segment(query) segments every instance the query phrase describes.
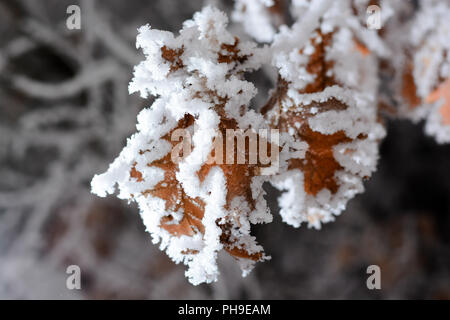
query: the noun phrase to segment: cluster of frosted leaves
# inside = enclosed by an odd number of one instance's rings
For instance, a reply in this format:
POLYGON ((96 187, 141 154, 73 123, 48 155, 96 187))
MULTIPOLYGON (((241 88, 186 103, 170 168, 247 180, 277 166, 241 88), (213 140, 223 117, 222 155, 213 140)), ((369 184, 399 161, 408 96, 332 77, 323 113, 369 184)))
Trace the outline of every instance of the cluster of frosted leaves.
MULTIPOLYGON (((345 209, 348 201, 363 190, 363 179, 369 177, 375 169, 378 158, 378 145, 385 132, 377 117, 378 57, 389 53, 376 32, 366 30, 359 12, 362 1, 300 0, 292 2, 291 13, 296 21, 291 27, 281 26, 279 32, 266 31, 271 45, 260 48, 253 43, 241 41, 226 31, 227 19, 221 11, 207 7, 184 24, 179 36, 145 26, 140 29, 137 41, 147 58, 135 68, 134 77, 129 87, 130 92, 140 92, 143 98, 153 95, 157 97, 152 106, 139 114, 136 134, 129 139, 126 147, 105 173, 94 177, 92 191, 100 196, 114 193, 117 185, 119 198, 137 202, 144 222, 153 239, 174 261, 188 264, 187 276, 193 284, 215 281, 219 273, 216 261, 218 252, 224 249, 238 261, 245 276, 256 262, 269 259, 250 233, 250 224, 271 222, 272 218, 264 201, 262 185, 267 180, 283 192, 279 198, 280 214, 285 222, 296 227, 305 222, 311 227, 320 228, 321 224, 332 220, 345 209), (252 129, 256 136, 279 152, 268 168, 261 163, 221 164, 217 162, 217 144, 225 147, 223 138, 227 129, 242 130, 252 129), (248 106, 257 89, 242 77, 245 72, 259 69, 262 64, 274 66, 278 72, 278 83, 261 113, 249 110, 248 106), (258 129, 278 129, 280 141, 268 140, 258 129), (193 149, 184 149, 179 136, 180 129, 188 133, 193 149), (174 159, 173 154, 182 156, 180 161, 174 159)), ((279 2, 239 0, 241 5, 270 9, 279 2)), ((232 150, 232 159, 244 154, 249 161, 250 148, 247 144, 243 150, 232 150)), ((267 21, 267 25, 275 28, 274 21, 267 21)), ((231 157, 228 153, 219 152, 225 158, 231 157)))
MULTIPOLYGON (((131 93, 138 91, 145 99, 149 94, 158 96, 151 107, 143 110, 138 116, 137 131, 127 142, 126 146, 106 172, 93 178, 92 191, 101 197, 114 193, 117 185, 119 198, 137 202, 143 221, 153 240, 177 263, 181 262, 189 266, 186 275, 193 284, 215 281, 219 273, 216 261, 219 251, 224 250, 236 259, 245 275, 253 268, 255 262, 269 259, 250 231, 251 224, 272 222, 272 217, 264 201, 262 185, 266 178, 257 164, 219 164, 214 146, 224 143, 221 139, 227 129, 242 130, 252 129, 255 133, 266 126, 262 116, 248 109, 249 102, 256 93, 256 88, 242 77, 245 72, 259 68, 262 53, 252 42, 242 42, 227 31, 227 18, 221 11, 208 7, 185 22, 178 36, 168 32, 151 29, 148 25, 140 28, 136 46, 142 48, 147 58, 135 68, 134 77, 129 87, 131 93), (188 139, 192 144, 191 150, 183 148, 188 139)), ((236 148, 233 156, 238 157, 236 148)))
POLYGON ((425 128, 426 133, 434 137, 438 143, 450 143, 450 137, 450 23, 450 3, 446 1, 420 1, 420 8, 412 18, 403 23, 402 27, 404 40, 396 48, 394 55, 402 59, 401 63, 397 63, 397 78, 396 85, 397 99, 400 103, 400 113, 415 121, 425 119, 426 123, 425 128))
POLYGON ((278 85, 267 105, 262 110, 270 125, 307 144, 306 155, 301 159, 290 159, 283 173, 274 177, 272 183, 284 192, 279 199, 280 212, 284 221, 296 228, 306 221, 310 227, 320 228, 322 223, 331 221, 346 208, 347 201, 364 190, 363 181, 375 171, 378 158, 379 141, 385 136, 384 127, 379 123, 377 113, 378 66, 377 55, 370 50, 371 39, 382 42, 374 31, 364 38, 368 31, 364 30, 352 7, 352 1, 304 1, 297 12, 300 18, 291 28, 283 28, 276 36, 272 45, 273 54, 272 63, 278 68, 279 76, 278 85))

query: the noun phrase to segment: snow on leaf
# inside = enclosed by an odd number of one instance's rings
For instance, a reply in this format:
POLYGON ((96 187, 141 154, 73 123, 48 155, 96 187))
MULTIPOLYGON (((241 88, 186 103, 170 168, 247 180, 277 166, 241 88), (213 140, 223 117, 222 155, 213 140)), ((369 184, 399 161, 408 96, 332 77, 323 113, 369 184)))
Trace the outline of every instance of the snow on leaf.
POLYGON ((450 125, 450 79, 447 79, 435 90, 426 98, 425 103, 434 103, 438 101, 442 103, 440 103, 439 111, 442 117, 442 123, 445 125, 450 125))

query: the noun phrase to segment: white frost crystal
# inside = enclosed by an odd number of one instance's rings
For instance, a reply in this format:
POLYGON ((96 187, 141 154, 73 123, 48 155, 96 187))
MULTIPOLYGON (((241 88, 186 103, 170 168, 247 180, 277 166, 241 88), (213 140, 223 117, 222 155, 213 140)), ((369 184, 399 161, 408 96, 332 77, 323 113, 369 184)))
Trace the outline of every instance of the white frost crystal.
POLYGON ((276 11, 276 2, 281 0, 236 0, 234 11, 232 17, 234 21, 242 23, 245 31, 259 42, 271 42, 276 32, 275 26, 280 23, 280 17, 269 10, 276 11))

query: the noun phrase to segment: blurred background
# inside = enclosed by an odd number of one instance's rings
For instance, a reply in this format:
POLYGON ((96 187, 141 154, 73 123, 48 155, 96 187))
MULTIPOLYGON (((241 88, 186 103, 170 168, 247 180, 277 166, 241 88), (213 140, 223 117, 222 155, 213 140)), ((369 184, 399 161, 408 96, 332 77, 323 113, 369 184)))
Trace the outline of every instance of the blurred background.
MULTIPOLYGON (((318 231, 301 228, 295 229, 281 222, 276 202, 276 191, 267 185, 268 199, 275 219, 272 224, 254 227, 254 233, 272 257, 271 261, 258 264, 248 278, 242 278, 234 261, 226 256, 219 256, 221 276, 218 282, 211 285, 192 286, 184 276, 185 266, 175 264, 153 244, 140 219, 137 207, 113 198, 98 198, 90 193, 90 180, 95 173, 103 172, 125 145, 126 138, 134 132, 137 112, 153 103, 128 93, 127 88, 133 68, 144 57, 135 48, 136 29, 147 22, 154 28, 177 32, 184 21, 205 4, 214 4, 229 13, 233 5, 232 1, 172 0, 85 0, 0 0, 0 298, 7 299, 218 299, 450 299, 450 145, 439 145, 424 135, 422 126, 399 120, 387 120, 388 135, 382 145, 379 169, 366 184, 366 192, 352 200, 344 214, 318 231), (67 290, 66 285, 66 268, 73 263, 81 267, 82 290, 67 290), (73 4, 80 5, 82 14, 81 30, 67 30, 67 7, 73 4), (368 290, 366 268, 373 263, 381 267, 381 290, 368 290)), ((263 104, 273 80, 257 74, 252 77, 261 92, 254 101, 256 107, 263 104)), ((232 30, 242 37, 241 29, 236 25, 232 30)))

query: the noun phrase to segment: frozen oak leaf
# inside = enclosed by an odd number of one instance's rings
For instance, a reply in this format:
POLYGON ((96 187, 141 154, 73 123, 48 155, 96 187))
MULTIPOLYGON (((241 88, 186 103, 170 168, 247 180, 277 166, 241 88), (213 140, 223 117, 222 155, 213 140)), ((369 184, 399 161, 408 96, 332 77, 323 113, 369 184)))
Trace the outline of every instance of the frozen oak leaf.
POLYGON ((225 135, 228 130, 248 130, 258 136, 258 130, 265 128, 265 122, 262 116, 248 109, 249 102, 256 93, 254 86, 243 79, 243 72, 258 69, 262 52, 252 42, 243 42, 226 31, 227 19, 223 13, 208 6, 185 23, 178 36, 146 26, 141 28, 136 44, 143 49, 146 59, 135 68, 134 77, 129 87, 130 92, 139 91, 144 98, 149 94, 159 96, 150 108, 142 110, 138 117, 137 132, 128 140, 127 145, 105 173, 94 177, 92 181, 92 191, 101 196, 114 192, 116 183, 119 191, 118 197, 137 202, 145 225, 156 243, 176 262, 182 262, 189 266, 186 275, 193 284, 215 281, 219 273, 216 261, 218 252, 223 249, 236 259, 240 265, 244 275, 252 269, 255 262, 269 259, 250 233, 251 224, 271 222, 271 217, 263 197, 262 183, 267 179, 261 175, 262 165, 249 161, 251 151, 248 143, 242 150, 237 146, 230 152, 233 159, 244 153, 245 162, 238 164, 226 161, 225 135))
POLYGON ((279 198, 280 212, 284 221, 296 227, 306 221, 310 227, 320 228, 321 223, 331 221, 345 209, 348 200, 363 191, 362 179, 369 177, 376 167, 379 141, 384 135, 384 130, 377 120, 376 95, 378 83, 377 78, 377 60, 363 40, 358 38, 358 19, 351 14, 350 1, 310 1, 302 19, 276 37, 273 46, 273 63, 279 70, 278 86, 271 98, 263 109, 266 118, 272 126, 294 137, 297 142, 304 142, 308 145, 305 156, 289 159, 286 171, 273 179, 274 185, 285 192, 279 198))
POLYGON ((421 6, 413 20, 405 22, 406 28, 410 29, 407 40, 396 52, 397 56, 403 57, 406 61, 399 72, 397 88, 401 114, 415 121, 426 119, 425 132, 434 137, 438 143, 450 143, 449 97, 450 61, 450 27, 448 23, 450 16, 450 4, 445 1, 421 1, 421 6))

